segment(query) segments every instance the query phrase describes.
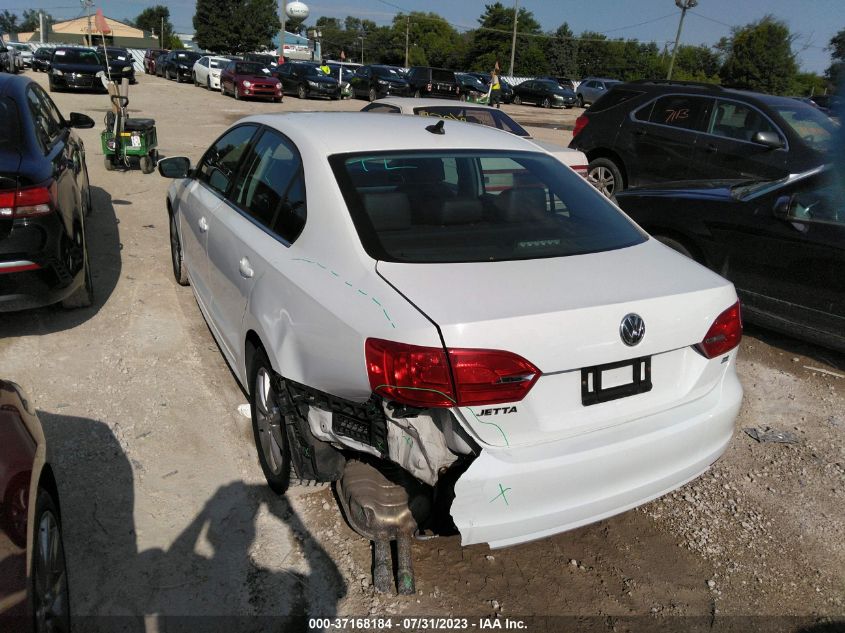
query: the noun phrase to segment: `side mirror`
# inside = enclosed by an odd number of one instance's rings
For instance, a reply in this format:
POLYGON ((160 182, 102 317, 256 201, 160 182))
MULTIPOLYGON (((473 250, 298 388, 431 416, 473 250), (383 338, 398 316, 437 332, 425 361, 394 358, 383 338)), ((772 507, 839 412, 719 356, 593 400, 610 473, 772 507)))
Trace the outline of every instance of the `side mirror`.
POLYGON ((772 210, 774 217, 781 220, 789 220, 790 209, 792 201, 792 196, 781 196, 777 198, 772 210))
POLYGON ((168 178, 183 178, 187 177, 191 167, 190 159, 186 157, 169 157, 158 162, 158 169, 161 176, 168 178))
POLYGON ((777 133, 770 131, 760 131, 753 136, 752 141, 757 144, 763 145, 772 149, 778 149, 783 147, 784 143, 777 133))
POLYGON ((95 126, 94 120, 90 117, 84 114, 72 112, 68 122, 70 128, 89 129, 95 126))

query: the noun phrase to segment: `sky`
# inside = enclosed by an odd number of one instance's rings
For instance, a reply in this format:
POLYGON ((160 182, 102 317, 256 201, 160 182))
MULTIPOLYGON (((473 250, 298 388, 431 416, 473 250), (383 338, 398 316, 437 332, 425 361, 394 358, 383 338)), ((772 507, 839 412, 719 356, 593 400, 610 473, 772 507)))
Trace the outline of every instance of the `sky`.
MULTIPOLYGON (((711 45, 730 32, 732 26, 741 26, 757 20, 768 12, 784 21, 796 37, 793 46, 802 70, 821 73, 830 65, 830 55, 825 49, 834 33, 845 27, 845 0, 699 0, 698 5, 686 14, 681 43, 711 45)), ((566 21, 576 34, 586 30, 606 33, 610 37, 619 37, 659 42, 674 41, 680 13, 673 0, 518 0, 519 6, 530 10, 545 30, 552 31, 566 21)), ((313 24, 319 16, 344 18, 349 15, 372 20, 380 25, 389 24, 398 12, 427 11, 438 13, 460 30, 474 28, 490 0, 314 0, 306 3, 311 11, 306 25, 313 24)), ((158 4, 168 5, 176 32, 191 32, 196 0, 93 0, 106 16, 119 19, 137 16, 144 8, 158 4)), ((0 8, 20 13, 26 8, 41 6, 59 19, 83 14, 77 0, 39 0, 27 5, 23 0, 0 0, 0 8)), ((512 0, 503 0, 504 6, 512 6, 512 0)))

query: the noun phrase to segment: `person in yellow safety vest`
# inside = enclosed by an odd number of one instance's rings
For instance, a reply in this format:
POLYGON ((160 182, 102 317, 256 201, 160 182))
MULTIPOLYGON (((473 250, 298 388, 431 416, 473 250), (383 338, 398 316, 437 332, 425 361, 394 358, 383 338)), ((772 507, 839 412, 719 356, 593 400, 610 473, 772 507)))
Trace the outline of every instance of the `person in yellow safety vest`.
POLYGON ((499 65, 497 61, 491 75, 491 83, 490 100, 489 102, 492 107, 494 105, 500 109, 501 93, 501 88, 499 76, 499 65))
POLYGON ((331 70, 326 61, 327 60, 322 60, 322 64, 319 68, 325 75, 330 76, 331 76, 331 70))

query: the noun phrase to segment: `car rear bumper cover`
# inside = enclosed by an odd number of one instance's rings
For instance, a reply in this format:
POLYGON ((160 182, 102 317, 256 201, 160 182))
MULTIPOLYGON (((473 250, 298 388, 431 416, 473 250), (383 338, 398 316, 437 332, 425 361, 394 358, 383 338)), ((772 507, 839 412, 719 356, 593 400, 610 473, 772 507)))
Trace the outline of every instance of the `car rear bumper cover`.
POLYGON ((723 454, 732 436, 742 397, 742 389, 735 372, 731 369, 708 394, 692 402, 622 425, 548 444, 514 449, 485 448, 457 482, 451 513, 465 545, 486 542, 493 548, 509 546, 559 533, 615 515, 663 495, 697 477, 723 454))

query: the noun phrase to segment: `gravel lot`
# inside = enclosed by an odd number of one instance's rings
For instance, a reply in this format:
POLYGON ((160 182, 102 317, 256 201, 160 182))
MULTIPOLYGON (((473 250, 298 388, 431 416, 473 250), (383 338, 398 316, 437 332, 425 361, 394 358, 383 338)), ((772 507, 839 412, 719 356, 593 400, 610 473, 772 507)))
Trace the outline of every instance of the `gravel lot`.
MULTIPOLYGON (((738 365, 746 396, 733 442, 724 457, 704 476, 671 495, 617 517, 542 541, 493 552, 485 546, 460 547, 458 536, 414 544, 418 594, 414 597, 376 596, 370 585, 370 547, 345 524, 331 491, 276 499, 262 483, 248 419, 237 412, 245 399, 205 325, 189 288, 177 287, 171 276, 165 195, 169 182, 156 175, 104 171, 98 137, 109 102, 104 94, 53 94, 62 112, 82 111, 98 121, 94 130, 82 130, 95 202, 89 230, 97 298, 95 307, 68 313, 56 308, 0 316, 0 376, 19 382, 34 399, 48 437, 59 482, 69 561, 73 613, 77 616, 147 615, 146 630, 156 630, 156 615, 374 615, 403 614, 487 616, 602 616, 578 621, 602 630, 639 630, 646 624, 670 623, 669 631, 693 628, 673 616, 699 616, 707 627, 738 621, 729 616, 766 616, 746 623, 742 630, 797 631, 798 621, 774 617, 835 618, 845 616, 845 357, 752 327, 745 334, 738 365), (782 431, 787 443, 757 442, 744 429, 782 431)), ((194 160, 227 125, 250 113, 301 110, 358 110, 364 101, 321 102, 286 97, 282 105, 238 101, 154 77, 141 76, 129 95, 132 116, 156 118, 162 156, 187 155, 194 160)), ((577 110, 550 111, 529 107, 503 106, 540 138, 567 143, 577 110)), ((83 630, 115 630, 107 619, 88 619, 83 630)), ((47 77, 29 73, 44 86, 47 77)), ((812 630, 841 630, 826 624, 812 630)))

